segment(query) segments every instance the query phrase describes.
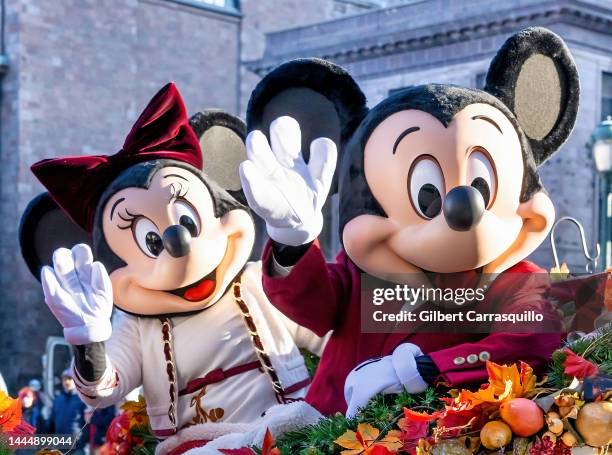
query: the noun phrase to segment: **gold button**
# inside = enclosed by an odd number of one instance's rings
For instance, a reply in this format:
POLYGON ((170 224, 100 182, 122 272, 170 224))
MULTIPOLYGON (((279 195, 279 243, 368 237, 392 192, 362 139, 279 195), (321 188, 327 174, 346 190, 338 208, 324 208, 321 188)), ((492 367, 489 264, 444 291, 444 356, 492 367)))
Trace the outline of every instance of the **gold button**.
POLYGON ((463 357, 456 357, 453 361, 454 364, 457 365, 461 365, 465 363, 466 359, 463 357))
POLYGON ((479 360, 483 362, 489 361, 491 357, 489 352, 485 351, 482 351, 479 355, 479 360))
POLYGON ((475 354, 471 354, 467 356, 467 362, 470 364, 475 364, 478 360, 479 359, 477 355, 475 354))

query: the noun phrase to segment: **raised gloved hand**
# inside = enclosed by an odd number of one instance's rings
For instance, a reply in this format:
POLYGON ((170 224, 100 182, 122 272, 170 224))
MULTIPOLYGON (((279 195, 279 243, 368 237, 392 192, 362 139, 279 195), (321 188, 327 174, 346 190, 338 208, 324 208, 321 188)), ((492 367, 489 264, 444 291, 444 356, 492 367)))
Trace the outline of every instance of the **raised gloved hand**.
POLYGON ((250 133, 246 139, 248 159, 240 165, 240 175, 244 192, 250 206, 259 216, 265 220, 268 234, 276 242, 287 245, 296 246, 305 244, 315 239, 320 233, 323 223, 322 209, 331 186, 337 158, 337 151, 334 142, 327 138, 317 138, 310 144, 310 160, 306 165, 301 152, 301 133, 297 121, 290 117, 284 116, 273 121, 270 126, 270 145, 263 133, 257 130, 250 133))
POLYGON ((79 244, 70 249, 60 248, 55 251, 53 257, 53 268, 46 266, 41 270, 41 279, 45 301, 52 312, 64 329, 64 337, 71 345, 83 345, 107 340, 111 334, 111 316, 113 304, 113 297, 111 281, 105 268, 100 262, 93 262, 93 256, 90 247, 84 244, 79 244))
POLYGON ((345 399, 348 406, 346 414, 348 418, 354 417, 360 409, 365 407, 371 398, 380 393, 384 394, 399 393, 405 390, 409 393, 419 393, 427 389, 427 384, 419 374, 415 358, 422 355, 420 348, 412 343, 403 343, 397 347, 391 355, 363 362, 352 370, 346 378, 344 390, 345 399))

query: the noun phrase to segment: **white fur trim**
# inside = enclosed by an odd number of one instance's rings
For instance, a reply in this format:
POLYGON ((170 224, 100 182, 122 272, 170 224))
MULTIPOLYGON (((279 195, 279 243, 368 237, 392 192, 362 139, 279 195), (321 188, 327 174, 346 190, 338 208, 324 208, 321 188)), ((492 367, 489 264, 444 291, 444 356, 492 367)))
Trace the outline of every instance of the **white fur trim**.
POLYGON ((159 444, 156 450, 156 454, 164 454, 185 442, 198 439, 208 439, 212 441, 203 447, 189 450, 185 455, 220 455, 219 449, 236 449, 255 445, 261 447, 267 428, 275 438, 287 432, 303 426, 316 423, 323 416, 314 408, 302 400, 301 401, 273 406, 260 420, 249 424, 207 423, 189 427, 159 444))

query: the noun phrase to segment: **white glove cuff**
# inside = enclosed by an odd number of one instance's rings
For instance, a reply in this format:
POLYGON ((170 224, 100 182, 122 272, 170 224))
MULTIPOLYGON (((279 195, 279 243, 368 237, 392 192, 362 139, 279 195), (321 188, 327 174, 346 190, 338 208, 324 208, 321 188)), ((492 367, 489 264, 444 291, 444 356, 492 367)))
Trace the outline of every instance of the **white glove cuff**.
POLYGON ((415 357, 422 355, 422 352, 418 346, 410 343, 404 343, 397 347, 394 351, 391 357, 393 367, 400 381, 407 392, 411 394, 423 392, 427 389, 428 385, 419 374, 416 362, 415 357))
POLYGON ((267 224, 267 231, 270 237, 275 241, 284 245, 299 246, 306 244, 315 240, 319 235, 322 229, 323 223, 323 217, 321 213, 318 213, 314 218, 307 223, 292 227, 277 227, 267 224))
POLYGON ((94 323, 72 327, 64 328, 64 337, 69 344, 74 345, 83 345, 96 342, 100 342, 108 340, 110 338, 112 331, 112 327, 110 319, 101 319, 93 322, 94 323))

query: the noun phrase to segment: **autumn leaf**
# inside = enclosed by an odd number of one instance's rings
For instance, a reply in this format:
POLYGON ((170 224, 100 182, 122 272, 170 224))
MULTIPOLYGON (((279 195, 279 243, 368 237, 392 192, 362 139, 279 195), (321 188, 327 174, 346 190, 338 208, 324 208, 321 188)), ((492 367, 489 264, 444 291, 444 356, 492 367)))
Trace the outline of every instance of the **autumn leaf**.
POLYGON ((442 434, 446 437, 452 437, 457 436, 465 429, 469 428, 470 431, 477 431, 481 429, 488 420, 492 411, 488 410, 486 406, 477 406, 473 407, 465 406, 448 406, 443 417, 438 420, 438 433, 442 434))
POLYGON ((280 450, 274 447, 274 440, 268 428, 266 428, 266 431, 262 445, 261 455, 280 455, 280 450))
POLYGON ((146 403, 144 397, 141 395, 139 395, 138 401, 126 401, 121 407, 121 409, 127 412, 138 413, 146 413, 146 403))
POLYGON ((512 398, 518 397, 522 397, 530 391, 534 389, 536 384, 536 377, 533 373, 533 369, 529 365, 524 362, 519 362, 519 368, 516 364, 508 365, 499 365, 491 361, 487 361, 486 366, 489 379, 489 383, 494 389, 495 395, 500 395, 504 393, 506 389, 507 381, 512 382, 512 398))
POLYGON ((567 355, 564 364, 564 372, 566 375, 580 379, 597 374, 599 370, 597 366, 583 357, 576 354, 567 347, 562 350, 567 355))
POLYGON ((334 441, 337 444, 347 450, 341 450, 341 455, 357 455, 361 454, 368 455, 385 455, 397 453, 403 447, 403 443, 395 432, 390 432, 384 438, 376 439, 380 436, 380 431, 371 425, 366 423, 362 423, 357 426, 357 431, 348 430, 341 436, 334 441))
POLYGON ((35 434, 36 430, 36 428, 31 425, 27 422, 23 420, 21 420, 21 422, 13 428, 10 432, 10 434, 15 436, 18 435, 26 435, 35 434))
POLYGON ((466 409, 471 409, 477 406, 487 404, 494 406, 498 406, 504 401, 512 397, 512 383, 509 379, 506 383, 506 387, 503 392, 499 395, 495 393, 495 387, 489 385, 475 392, 467 390, 462 390, 456 400, 457 404, 462 405, 466 409))
POLYGON ((398 421, 398 427, 400 430, 400 438, 403 443, 403 449, 411 453, 414 453, 420 439, 428 437, 429 431, 429 423, 443 414, 443 412, 437 412, 433 414, 421 413, 404 408, 404 417, 398 421))
POLYGON ((146 402, 143 396, 139 395, 138 401, 128 401, 121 406, 121 408, 129 417, 129 428, 132 429, 135 427, 149 427, 149 420, 148 415, 146 409, 146 402))
POLYGON ((22 415, 22 409, 20 401, 17 399, 13 399, 4 392, 0 391, 0 430, 6 433, 10 432, 21 423, 22 415))

